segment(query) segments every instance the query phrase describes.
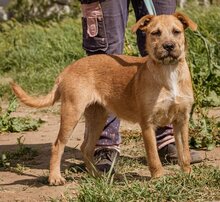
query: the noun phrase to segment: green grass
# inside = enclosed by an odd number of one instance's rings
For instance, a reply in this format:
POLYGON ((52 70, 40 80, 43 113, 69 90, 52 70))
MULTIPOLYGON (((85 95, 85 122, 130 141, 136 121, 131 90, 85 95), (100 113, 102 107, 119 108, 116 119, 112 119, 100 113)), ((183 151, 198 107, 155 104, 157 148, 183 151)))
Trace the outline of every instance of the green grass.
MULTIPOLYGON (((21 24, 15 21, 10 21, 1 25, 2 32, 0 32, 0 79, 8 77, 12 77, 17 82, 30 92, 39 93, 45 93, 49 91, 56 77, 63 68, 72 62, 84 56, 81 44, 81 29, 80 20, 75 20, 67 17, 66 19, 59 23, 51 21, 43 27, 34 23, 21 24)), ((6 92, 10 92, 9 86, 3 85, 3 89, 0 90, 0 94, 3 96, 6 92)))
POLYGON ((102 202, 129 201, 209 201, 220 200, 220 170, 210 166, 199 166, 197 167, 193 166, 194 170, 193 174, 189 175, 183 174, 182 172, 175 170, 175 174, 163 177, 159 179, 148 180, 144 179, 128 178, 124 175, 124 179, 117 179, 117 177, 108 178, 108 177, 97 179, 86 177, 82 180, 79 190, 79 193, 77 201, 87 201, 94 202, 98 201, 102 202))

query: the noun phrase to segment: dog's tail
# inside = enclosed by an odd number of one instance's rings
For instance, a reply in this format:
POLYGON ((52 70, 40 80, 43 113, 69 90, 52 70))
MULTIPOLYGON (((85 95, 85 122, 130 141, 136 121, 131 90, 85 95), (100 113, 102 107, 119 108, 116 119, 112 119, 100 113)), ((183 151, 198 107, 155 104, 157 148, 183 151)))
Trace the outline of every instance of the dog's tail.
POLYGON ((58 88, 59 84, 59 80, 58 78, 53 88, 50 93, 49 93, 45 96, 37 97, 33 97, 27 94, 20 86, 13 82, 11 84, 12 89, 14 92, 17 98, 23 103, 28 106, 36 108, 40 108, 44 107, 51 106, 60 98, 60 94, 58 88))

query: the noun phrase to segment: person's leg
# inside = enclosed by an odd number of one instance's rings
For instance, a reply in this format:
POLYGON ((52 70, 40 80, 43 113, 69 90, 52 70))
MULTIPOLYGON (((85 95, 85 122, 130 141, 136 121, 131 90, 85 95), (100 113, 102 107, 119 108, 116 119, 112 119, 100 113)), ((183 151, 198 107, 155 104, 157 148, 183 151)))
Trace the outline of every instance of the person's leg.
MULTIPOLYGON (((161 160, 170 162, 175 163, 177 163, 177 153, 175 145, 175 142, 173 134, 173 129, 172 125, 170 125, 165 127, 159 128, 156 131, 157 146, 159 151, 159 154, 161 158, 161 160)), ((153 0, 153 2, 157 15, 166 14, 171 14, 175 12, 176 8, 176 0, 153 0)), ((148 12, 143 0, 135 1, 137 0, 132 0, 132 3, 137 21, 138 20, 143 16, 148 14, 148 12)), ((145 56, 147 55, 146 48, 146 36, 144 31, 138 30, 137 33, 137 42, 139 50, 141 56, 145 56)), ((199 162, 202 160, 200 156, 195 151, 191 151, 192 164, 193 163, 199 162)))
MULTIPOLYGON (((87 53, 87 55, 100 54, 122 54, 123 50, 124 42, 124 37, 128 16, 128 0, 104 0, 99 2, 100 9, 101 10, 97 9, 98 16, 96 16, 98 24, 98 27, 96 24, 96 19, 92 19, 94 13, 89 12, 95 9, 90 7, 99 3, 86 4, 86 9, 84 3, 83 8, 83 46, 87 53), (97 32, 94 31, 94 27, 97 28, 97 32)), ((97 164, 97 168, 102 171, 107 171, 110 169, 112 160, 115 155, 118 155, 119 147, 121 140, 119 133, 119 128, 120 122, 118 118, 112 115, 110 115, 104 128, 100 138, 97 143, 96 148, 95 156, 97 164)))

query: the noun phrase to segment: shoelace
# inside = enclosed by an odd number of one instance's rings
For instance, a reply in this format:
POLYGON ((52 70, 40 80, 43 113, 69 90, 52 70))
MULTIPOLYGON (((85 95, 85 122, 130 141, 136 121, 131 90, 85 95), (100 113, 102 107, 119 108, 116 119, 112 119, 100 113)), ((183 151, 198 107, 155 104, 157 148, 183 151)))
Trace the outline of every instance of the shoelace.
POLYGON ((111 157, 114 152, 113 152, 109 150, 99 150, 101 151, 97 151, 97 153, 95 155, 97 159, 97 162, 99 162, 104 159, 108 160, 112 162, 112 161, 111 157))

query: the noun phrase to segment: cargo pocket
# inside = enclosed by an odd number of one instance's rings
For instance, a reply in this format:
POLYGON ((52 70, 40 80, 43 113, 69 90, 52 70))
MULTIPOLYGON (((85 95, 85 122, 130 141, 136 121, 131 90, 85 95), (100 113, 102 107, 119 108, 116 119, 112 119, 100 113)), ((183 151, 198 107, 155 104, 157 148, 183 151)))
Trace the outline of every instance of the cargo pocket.
POLYGON ((105 27, 104 20, 100 4, 97 2, 93 2, 95 3, 87 4, 82 4, 82 9, 83 15, 82 19, 83 31, 83 47, 86 51, 93 52, 102 51, 106 51, 108 47, 108 43, 106 33, 105 27))

